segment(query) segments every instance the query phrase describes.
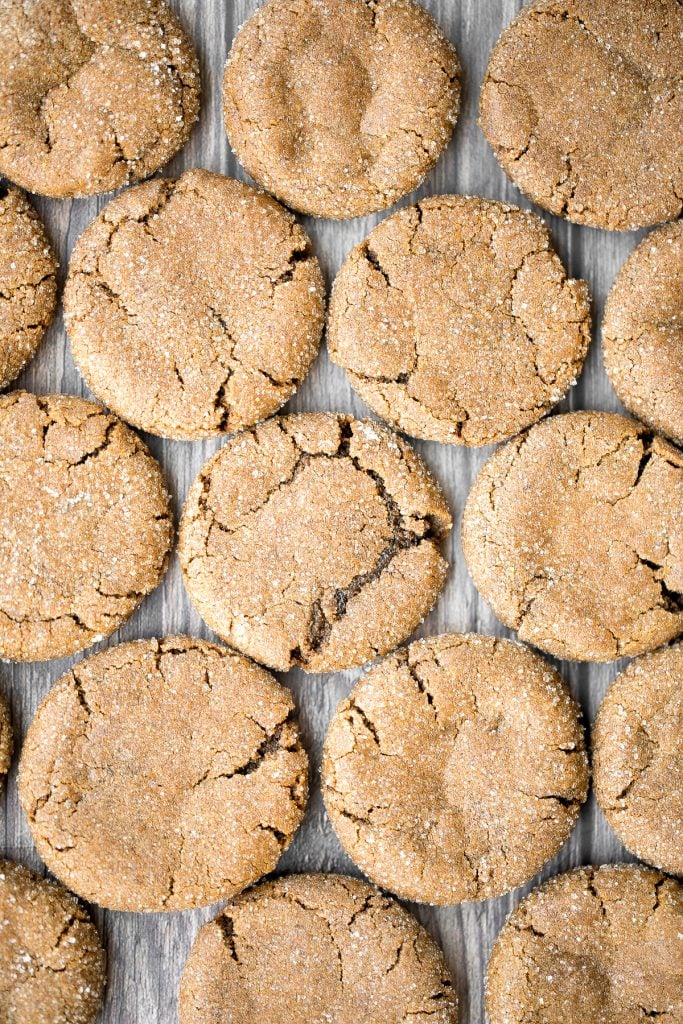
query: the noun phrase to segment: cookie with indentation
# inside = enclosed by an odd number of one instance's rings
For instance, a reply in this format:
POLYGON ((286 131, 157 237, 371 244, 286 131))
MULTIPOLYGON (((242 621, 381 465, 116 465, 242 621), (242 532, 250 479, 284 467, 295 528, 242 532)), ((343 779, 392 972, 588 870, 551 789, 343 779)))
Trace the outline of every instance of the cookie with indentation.
POLYGON ((5 776, 9 770, 14 747, 12 725, 8 703, 4 697, 0 697, 0 776, 5 776))
POLYGON ((677 644, 638 658, 613 682, 602 703, 592 733, 592 757, 596 797, 605 817, 625 846, 640 858, 672 874, 683 875, 683 645, 677 644))
POLYGON ((374 882, 408 900, 445 905, 496 897, 530 879, 560 849, 573 828, 588 790, 588 767, 580 711, 558 673, 539 656, 516 642, 471 634, 452 634, 418 641, 386 658, 370 671, 338 707, 327 734, 322 761, 323 796, 333 826, 350 857, 374 882))
POLYGON ((420 184, 449 142, 458 113, 460 68, 455 50, 428 13, 412 0, 297 0, 267 0, 240 30, 229 54, 223 81, 223 103, 226 129, 235 154, 253 178, 293 209, 320 217, 344 218, 362 216, 388 207, 420 184))
POLYGON ((184 969, 179 996, 179 1024, 210 1024, 221 1021, 303 1024, 327 1020, 336 1024, 404 1024, 408 1020, 428 1024, 456 1024, 457 998, 442 953, 432 938, 411 914, 373 886, 353 878, 336 875, 287 875, 261 884, 228 904, 217 918, 201 928, 184 969))
POLYGON ((123 643, 81 662, 60 679, 42 703, 29 730, 21 755, 19 794, 37 849, 52 872, 82 897, 117 911, 180 910, 206 905, 231 896, 273 869, 303 818, 307 794, 308 760, 301 744, 291 694, 266 671, 233 652, 198 639, 183 636, 123 643))
POLYGON ((98 404, 68 395, 39 396, 18 390, 0 397, 0 518, 4 525, 0 537, 0 657, 15 661, 35 661, 72 655, 109 635, 131 616, 144 597, 158 585, 165 573, 173 535, 170 504, 161 469, 137 435, 98 404))
POLYGON ((383 221, 348 257, 335 280, 329 312, 328 349, 333 360, 344 367, 354 388, 378 415, 409 434, 444 443, 479 445, 504 440, 543 416, 578 378, 590 339, 590 309, 586 282, 569 279, 552 246, 549 230, 536 215, 495 201, 463 196, 436 196, 404 209, 383 221))
POLYGON ((615 230, 630 230, 679 217, 683 203, 683 9, 679 0, 621 0, 616 10, 612 0, 533 0, 500 36, 490 58, 480 98, 480 124, 505 172, 524 193, 541 206, 576 223, 615 230))
POLYGON ((415 452, 399 437, 378 424, 328 412, 275 418, 230 440, 203 468, 188 494, 179 533, 179 554, 185 585, 198 611, 216 633, 243 653, 282 672, 298 665, 311 672, 327 672, 355 666, 387 653, 405 639, 430 611, 445 583, 447 568, 440 544, 451 528, 451 517, 439 486, 415 452))
POLYGON ((502 447, 485 463, 467 499, 462 528, 463 550, 475 584, 498 617, 524 640, 560 658, 593 661, 608 661, 649 651, 676 637, 683 629, 683 453, 636 421, 616 414, 586 411, 551 417, 502 447))
POLYGON ((100 1008, 106 977, 106 957, 96 930, 86 912, 69 892, 56 883, 48 881, 18 864, 3 859, 0 863, 0 1019, 6 1024, 93 1024, 100 1008))
POLYGON ((557 876, 530 893, 510 915, 494 946, 488 965, 486 988, 487 1020, 492 1024, 600 1024, 610 1022, 629 1024, 654 1019, 679 1024, 683 1019, 683 959, 680 952, 683 929, 683 885, 655 871, 633 864, 611 864, 584 868, 557 876))

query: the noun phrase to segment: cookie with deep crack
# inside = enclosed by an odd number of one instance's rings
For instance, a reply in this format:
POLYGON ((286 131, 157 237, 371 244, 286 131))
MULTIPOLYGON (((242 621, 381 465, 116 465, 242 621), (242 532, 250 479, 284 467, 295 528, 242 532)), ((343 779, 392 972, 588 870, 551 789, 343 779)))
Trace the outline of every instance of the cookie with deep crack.
POLYGON ((418 186, 448 144, 458 114, 460 69, 456 51, 428 13, 414 0, 310 0, 268 0, 247 22, 236 36, 226 64, 223 85, 225 127, 235 154, 253 178, 293 209, 319 217, 350 218, 387 208, 418 186))
POLYGON ((182 636, 125 643, 81 661, 60 679, 42 703, 26 736, 20 763, 19 797, 38 850, 52 872, 81 897, 111 909, 129 911, 179 910, 207 905, 234 895, 274 868, 302 820, 307 796, 308 760, 300 740, 291 693, 263 669, 235 653, 202 640, 182 636))
POLYGON ((683 6, 679 0, 621 0, 616 11, 613 0, 533 0, 502 34, 490 57, 480 99, 480 124, 505 172, 524 193, 541 206, 576 223, 615 230, 630 230, 679 217, 683 203, 683 6))
POLYGON ((672 1024, 683 1022, 683 959, 681 955, 681 934, 683 930, 683 887, 679 882, 637 864, 613 864, 584 868, 556 876, 529 894, 510 915, 494 946, 488 965, 486 988, 487 1020, 492 1024, 605 1024, 609 1022, 629 1024, 655 1019, 672 1024))
POLYGON ((328 321, 328 349, 332 359, 346 369, 353 387, 378 415, 409 434, 443 443, 486 444, 506 439, 543 416, 577 380, 590 341, 590 309, 586 282, 568 279, 545 224, 534 214, 498 202, 472 197, 449 195, 431 197, 384 220, 348 257, 334 283, 328 321))
POLYGON ((50 0, 28 3, 17 0, 4 0, 0 47, 0 172, 27 190, 59 199, 111 191, 152 174, 185 144, 199 112, 200 77, 196 55, 175 14, 160 0, 50 0))
POLYGON ((179 1024, 208 1024, 229 1019, 237 1024, 258 1021, 262 1024, 330 1022, 337 1024, 404 1024, 407 1020, 435 1024, 456 1024, 457 998, 441 950, 414 917, 393 900, 369 884, 343 875, 288 875, 261 884, 228 904, 217 918, 201 928, 184 969, 179 998, 179 1024))
POLYGON ((677 644, 636 659, 615 679, 602 702, 592 733, 592 756, 595 792, 600 807, 612 828, 628 849, 641 859, 673 874, 683 875, 683 644, 677 644))
POLYGON ((0 520, 5 524, 0 535, 0 657, 15 661, 33 661, 68 656, 105 638, 127 620, 145 596, 159 584, 165 572, 173 535, 170 504, 160 467, 136 434, 94 402, 66 395, 39 396, 16 390, 0 398, 0 520))
POLYGON ((298 665, 311 672, 326 672, 356 666, 390 651, 416 628, 435 602, 445 582, 447 567, 439 546, 451 527, 451 516, 439 487, 417 454, 402 439, 378 424, 328 412, 274 418, 234 438, 206 463, 189 492, 180 528, 179 553, 185 584, 198 611, 216 633, 243 653, 282 672, 298 665))
POLYGON ((12 725, 8 703, 4 697, 0 697, 0 777, 4 777, 8 773, 11 763, 14 746, 12 725))
POLYGON ((499 618, 524 640, 560 658, 593 661, 608 661, 649 651, 677 636, 683 629, 683 453, 630 418, 602 412, 578 412, 551 417, 503 446, 485 463, 466 501, 462 532, 463 550, 477 588, 499 618))
POLYGON ((322 766, 323 795, 332 824, 349 856, 374 882, 408 900, 442 905, 493 898, 529 880, 561 847, 572 831, 588 789, 588 765, 580 711, 558 673, 537 654, 515 642, 472 634, 451 634, 418 641, 381 661, 357 685, 337 709, 326 738, 322 766))
POLYGON ((655 230, 643 240, 630 256, 617 276, 607 301, 602 329, 602 339, 605 368, 620 399, 631 412, 647 424, 683 445, 683 221, 679 220, 655 230))
POLYGON ((71 894, 59 885, 42 878, 19 864, 4 860, 0 864, 0 1019, 6 1024, 93 1024, 101 1006, 106 977, 106 957, 96 930, 86 912, 71 894))

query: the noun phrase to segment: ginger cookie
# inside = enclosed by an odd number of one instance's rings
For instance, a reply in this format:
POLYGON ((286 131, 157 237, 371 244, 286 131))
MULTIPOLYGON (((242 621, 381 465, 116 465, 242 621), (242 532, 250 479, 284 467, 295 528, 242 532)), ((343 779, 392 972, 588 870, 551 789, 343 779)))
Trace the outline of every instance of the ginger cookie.
POLYGON ((83 898, 114 910, 133 911, 179 910, 204 906, 233 895, 273 869, 302 820, 307 794, 308 760, 299 738, 291 694, 263 669, 224 648, 188 636, 125 643, 81 661, 60 679, 40 706, 27 735, 20 763, 20 799, 38 850, 52 872, 83 898))
POLYGON ((34 661, 71 655, 106 637, 127 620, 144 597, 156 587, 165 573, 173 532, 169 501, 160 467, 136 434, 97 404, 67 395, 39 396, 16 390, 0 398, 0 518, 5 525, 0 535, 0 657, 15 661, 34 661))
POLYGON ((57 198, 80 196, 110 191, 152 174, 185 144, 199 112, 199 69, 195 53, 176 16, 159 0, 43 0, 4 0, 0 49, 0 172, 30 191, 57 198))
POLYGON ((676 637, 683 629, 683 453, 635 421, 616 414, 586 411, 553 416, 497 450, 483 467, 467 499, 463 519, 462 538, 464 554, 476 586, 498 617, 524 640, 560 658, 588 661, 609 661, 646 652, 676 637))
POLYGON ((294 393, 318 351, 324 320, 324 283, 308 237, 290 214, 270 197, 239 181, 193 168, 176 181, 155 179, 128 190, 111 202, 80 238, 73 252, 65 293, 65 317, 74 358, 92 390, 118 415, 141 429, 173 438, 201 438, 242 429, 272 414, 294 393))
POLYGON ((106 957, 96 930, 86 912, 71 894, 57 884, 46 880, 18 864, 4 860, 0 862, 0 1018, 4 1024, 93 1024, 100 1008, 106 979, 106 957))
POLYGON ((0 697, 0 776, 5 776, 8 772, 10 767, 14 747, 12 726, 9 708, 5 697, 0 697))
POLYGON ((631 412, 650 426, 683 444, 683 220, 656 229, 644 239, 627 260, 617 277, 607 302, 602 331, 605 368, 620 399, 631 412))
POLYGON ((484 636, 452 634, 418 641, 386 658, 370 671, 338 707, 327 734, 322 763, 323 796, 332 824, 349 856, 374 882, 408 900, 442 905, 495 897, 527 881, 559 850, 571 832, 588 789, 588 768, 580 711, 558 673, 540 657, 517 643, 484 636))
POLYGON ((409 434, 444 443, 482 445, 506 439, 543 416, 578 378, 590 339, 590 309, 586 282, 568 279, 544 223, 534 214, 497 202, 466 196, 435 196, 402 210, 382 222, 348 257, 335 281, 329 314, 328 347, 332 359, 346 369, 353 387, 378 415, 409 434))
POLYGON ((444 958, 435 942, 413 916, 373 886, 353 878, 336 875, 289 875, 263 883, 229 903, 217 918, 201 928, 184 969, 179 998, 179 1024, 213 1024, 224 1019, 239 1024, 256 1021, 260 1024, 311 1024, 324 1021, 336 1024, 403 1024, 407 1021, 452 1024, 457 1021, 457 1000, 444 958))
POLYGON ((501 36, 490 57, 480 99, 480 125, 505 172, 523 192, 542 207, 575 223, 615 230, 630 230, 675 218, 683 207, 683 6, 679 0, 621 0, 615 8, 614 0, 535 0, 527 5, 501 36))
POLYGON ((681 936, 683 932, 683 887, 678 881, 636 864, 611 864, 580 869, 556 876, 529 894, 510 915, 493 948, 487 971, 486 998, 487 1020, 492 1024, 631 1024, 652 1019, 678 1024, 683 1020, 683 959, 681 955, 681 936))
POLYGON ((447 566, 439 545, 451 528, 451 517, 440 489, 420 458, 402 439, 377 424, 340 414, 311 413, 275 418, 234 438, 206 463, 189 492, 180 528, 179 553, 185 584, 198 612, 218 635, 252 658, 283 672, 297 665, 310 672, 330 672, 358 665, 390 651, 416 628, 435 602, 445 582, 447 566))
POLYGON ((56 259, 40 219, 22 193, 17 189, 0 184, 0 389, 6 388, 35 353, 53 317, 57 302, 56 259))
POLYGON ((623 843, 640 858, 673 874, 683 875, 683 645, 678 644, 638 658, 613 682, 602 703, 592 734, 594 783, 597 800, 607 820, 623 843))
POLYGON ((460 68, 455 50, 425 9, 413 0, 273 0, 268 0, 247 22, 235 38, 224 72, 223 99, 226 130, 236 155, 253 178, 293 209, 319 217, 350 218, 387 208, 420 184, 449 142, 458 113, 460 68))

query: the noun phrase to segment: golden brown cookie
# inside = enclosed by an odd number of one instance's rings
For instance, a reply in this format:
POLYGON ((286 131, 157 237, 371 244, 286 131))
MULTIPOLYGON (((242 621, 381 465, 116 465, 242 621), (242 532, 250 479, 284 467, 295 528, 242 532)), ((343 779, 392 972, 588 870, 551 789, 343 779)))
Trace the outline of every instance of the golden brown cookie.
POLYGON ((592 734, 594 783, 597 800, 610 825, 625 845, 641 859, 673 874, 683 875, 683 644, 676 644, 637 659, 613 682, 601 705, 592 734))
POLYGON ((136 434, 97 404, 67 395, 39 396, 16 390, 0 398, 0 519, 5 525, 0 534, 0 657, 16 661, 33 661, 68 656, 106 637, 127 620, 144 597, 156 587, 165 573, 173 532, 169 501, 160 467, 136 434))
POLYGON ((416 628, 435 602, 445 582, 447 567, 439 546, 451 527, 451 517, 438 485, 411 447, 384 427, 341 414, 311 413, 275 418, 230 440, 204 467, 189 492, 180 528, 179 553, 185 584, 198 612, 221 637, 257 661, 283 671, 298 665, 311 672, 333 671, 358 665, 390 651, 416 628))
POLYGON ((653 1019, 670 1024, 683 1022, 683 958, 680 951, 683 928, 683 885, 661 874, 637 865, 609 865, 579 869, 553 878, 527 896, 509 917, 492 951, 487 974, 486 997, 487 1020, 493 1024, 636 1024, 653 1019))
POLYGON ((533 0, 502 34, 490 57, 480 99, 481 128, 505 171, 522 191, 541 206, 576 223, 611 229, 629 230, 678 217, 683 206, 683 5, 677 0, 591 0, 533 0))
POLYGON ((683 453, 633 420, 612 413, 578 412, 552 417, 500 448, 485 464, 468 497, 463 518, 463 550, 477 588, 503 623, 517 630, 520 638, 561 658, 594 661, 608 661, 649 651, 683 632, 683 453))
POLYGON ((530 879, 559 850, 571 832, 588 791, 588 768, 580 711, 559 674, 538 655, 511 641, 476 635, 452 634, 418 641, 386 658, 368 673, 338 707, 327 734, 322 763, 323 796, 332 824, 349 856, 374 882, 408 900, 443 905, 498 896, 530 879))
POLYGON ((247 22, 236 37, 226 64, 223 86, 224 115, 227 133, 237 156, 251 176, 293 209, 320 217, 346 218, 364 215, 388 207, 420 184, 449 142, 458 113, 460 68, 455 50, 426 11, 413 0, 275 0, 267 0, 247 22))
POLYGON ((683 444, 683 221, 679 220, 655 230, 635 249, 618 274, 608 299, 602 328, 603 350, 605 368, 620 399, 633 414, 649 425, 683 444))
POLYGON ((0 862, 0 1018, 4 1024, 92 1024, 98 1015, 106 978, 106 958, 97 933, 86 912, 62 886, 44 879, 18 864, 4 860, 0 862))
POLYGON ((159 0, 3 0, 0 45, 0 172, 30 191, 58 198, 107 192, 152 174, 184 145, 198 116, 200 84, 198 63, 192 47, 173 12, 159 0))
POLYGON ((235 1024, 266 1024, 328 1022, 341 1024, 456 1024, 457 1000, 441 950, 411 914, 371 885, 343 875, 301 875, 283 876, 264 883, 237 898, 199 932, 182 977, 179 1005, 180 1024, 211 1024, 228 1019, 235 1024))
POLYGON ((332 359, 346 369, 353 387, 378 415, 409 434, 443 443, 486 444, 505 439, 543 416, 578 378, 590 339, 590 309, 586 282, 568 279, 544 223, 534 214, 493 201, 463 196, 435 196, 402 210, 382 222, 348 257, 335 281, 329 313, 328 348, 332 359))
POLYGON ((0 697, 0 776, 4 776, 8 773, 11 763, 14 746, 12 725, 8 703, 4 697, 0 697))
POLYGON ((28 732, 20 762, 20 799, 38 850, 52 872, 83 898, 117 911, 176 910, 207 905, 233 895, 273 869, 302 820, 307 794, 308 761, 299 737, 291 694, 263 669, 228 650, 195 638, 179 636, 121 644, 84 660, 62 677, 43 701, 28 732))

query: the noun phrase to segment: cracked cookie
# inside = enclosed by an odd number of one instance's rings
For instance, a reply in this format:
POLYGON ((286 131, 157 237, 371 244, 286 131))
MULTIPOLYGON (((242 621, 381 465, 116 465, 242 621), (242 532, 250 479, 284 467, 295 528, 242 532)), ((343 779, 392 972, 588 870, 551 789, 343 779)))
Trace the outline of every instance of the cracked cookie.
POLYGON ((445 583, 447 565, 439 546, 451 527, 451 517, 440 489, 420 458, 402 439, 380 425, 340 414, 311 413, 275 418, 234 438, 206 463, 188 494, 179 533, 179 553, 185 584, 198 612, 218 635, 254 659, 283 672, 297 665, 310 672, 330 672, 359 665, 391 650, 416 628, 435 602, 445 583))
POLYGON ((291 694, 263 669, 226 649, 189 636, 128 642, 81 661, 57 682, 40 706, 26 738, 20 762, 19 797, 39 853, 53 873, 83 898, 114 910, 135 911, 181 910, 207 905, 232 896, 274 868, 302 820, 307 796, 308 758, 301 745, 291 694))
POLYGON ((534 214, 497 202, 469 196, 433 196, 384 220, 348 257, 334 283, 328 321, 328 347, 331 358, 345 368, 356 391, 378 415, 409 434, 443 443, 486 444, 506 439, 543 416, 578 378, 590 339, 590 309, 586 282, 568 279, 544 223, 534 214))
POLYGON ((20 390, 0 397, 0 519, 5 526, 0 534, 0 657, 14 661, 35 661, 71 655, 108 636, 130 617, 143 598, 159 584, 165 572, 174 531, 168 497, 159 465, 133 431, 95 403, 67 395, 36 396, 20 390))
POLYGON ((458 1002, 441 950, 415 918, 394 901, 369 884, 347 876, 302 874, 281 877, 264 883, 237 898, 199 932, 182 976, 179 1004, 179 1024, 208 1024, 229 1019, 237 1024, 258 1021, 262 1024, 310 1024, 324 1021, 339 1024, 427 1024, 456 1024, 458 1002))
POLYGON ((560 658, 590 661, 609 661, 646 652, 676 637, 683 629, 683 453, 630 418, 602 412, 578 412, 551 417, 500 448, 484 465, 468 497, 463 517, 462 540, 464 553, 476 587, 498 617, 524 640, 560 658))
POLYGON ((14 747, 13 738, 13 731, 8 703, 4 697, 0 697, 0 776, 5 776, 9 770, 14 747))
POLYGON ((238 158, 252 177, 293 209, 319 217, 350 218, 387 208, 420 184, 449 142, 458 113, 460 68, 455 50, 428 13, 415 0, 335 0, 268 0, 247 22, 236 37, 226 64, 223 86, 224 119, 229 139, 238 158))
POLYGON ((679 220, 655 230, 641 242, 627 260, 616 279, 607 302, 602 330, 604 364, 613 386, 624 405, 642 421, 683 445, 683 221, 679 220))
POLYGON ((0 1018, 4 1024, 93 1024, 100 1008, 106 979, 106 957, 96 930, 85 911, 71 894, 55 883, 46 880, 18 864, 4 860, 0 862, 0 1018))
POLYGON ((592 733, 594 788, 600 808, 621 841, 638 857, 672 874, 683 875, 683 645, 677 644, 644 656, 631 663, 614 681, 603 700, 592 733))
POLYGON ((324 320, 324 282, 309 239, 292 215, 267 195, 236 180, 193 168, 176 181, 155 179, 127 191, 110 203, 79 239, 72 255, 64 299, 66 324, 74 358, 90 387, 115 413, 141 429, 172 438, 201 438, 245 428, 273 413, 294 393, 318 351, 324 320))
POLYGON ((126 0, 125 4, 111 0, 4 0, 0 52, 0 173, 32 192, 58 198, 108 192, 152 174, 184 145, 199 114, 200 79, 196 56, 174 13, 161 0, 126 0))
POLYGON ((683 6, 679 0, 621 0, 616 11, 613 0, 537 0, 528 4, 502 34, 491 55, 480 98, 480 126, 506 173, 524 193, 545 209, 580 224, 616 230, 630 230, 678 217, 683 203, 683 6))
POLYGON ((494 946, 487 970, 486 997, 487 1020, 492 1024, 632 1024, 654 1019, 671 1024, 683 1022, 683 961, 680 941, 683 930, 683 886, 673 879, 635 864, 608 865, 584 868, 556 876, 529 894, 510 915, 494 946))
POLYGON ((476 635, 451 634, 418 641, 378 663, 337 708, 325 741, 322 766, 323 795, 334 829, 350 857, 374 882, 408 900, 442 905, 493 898, 529 880, 561 847, 572 831, 588 789, 588 768, 580 711, 559 674, 538 655, 512 641, 476 635))

